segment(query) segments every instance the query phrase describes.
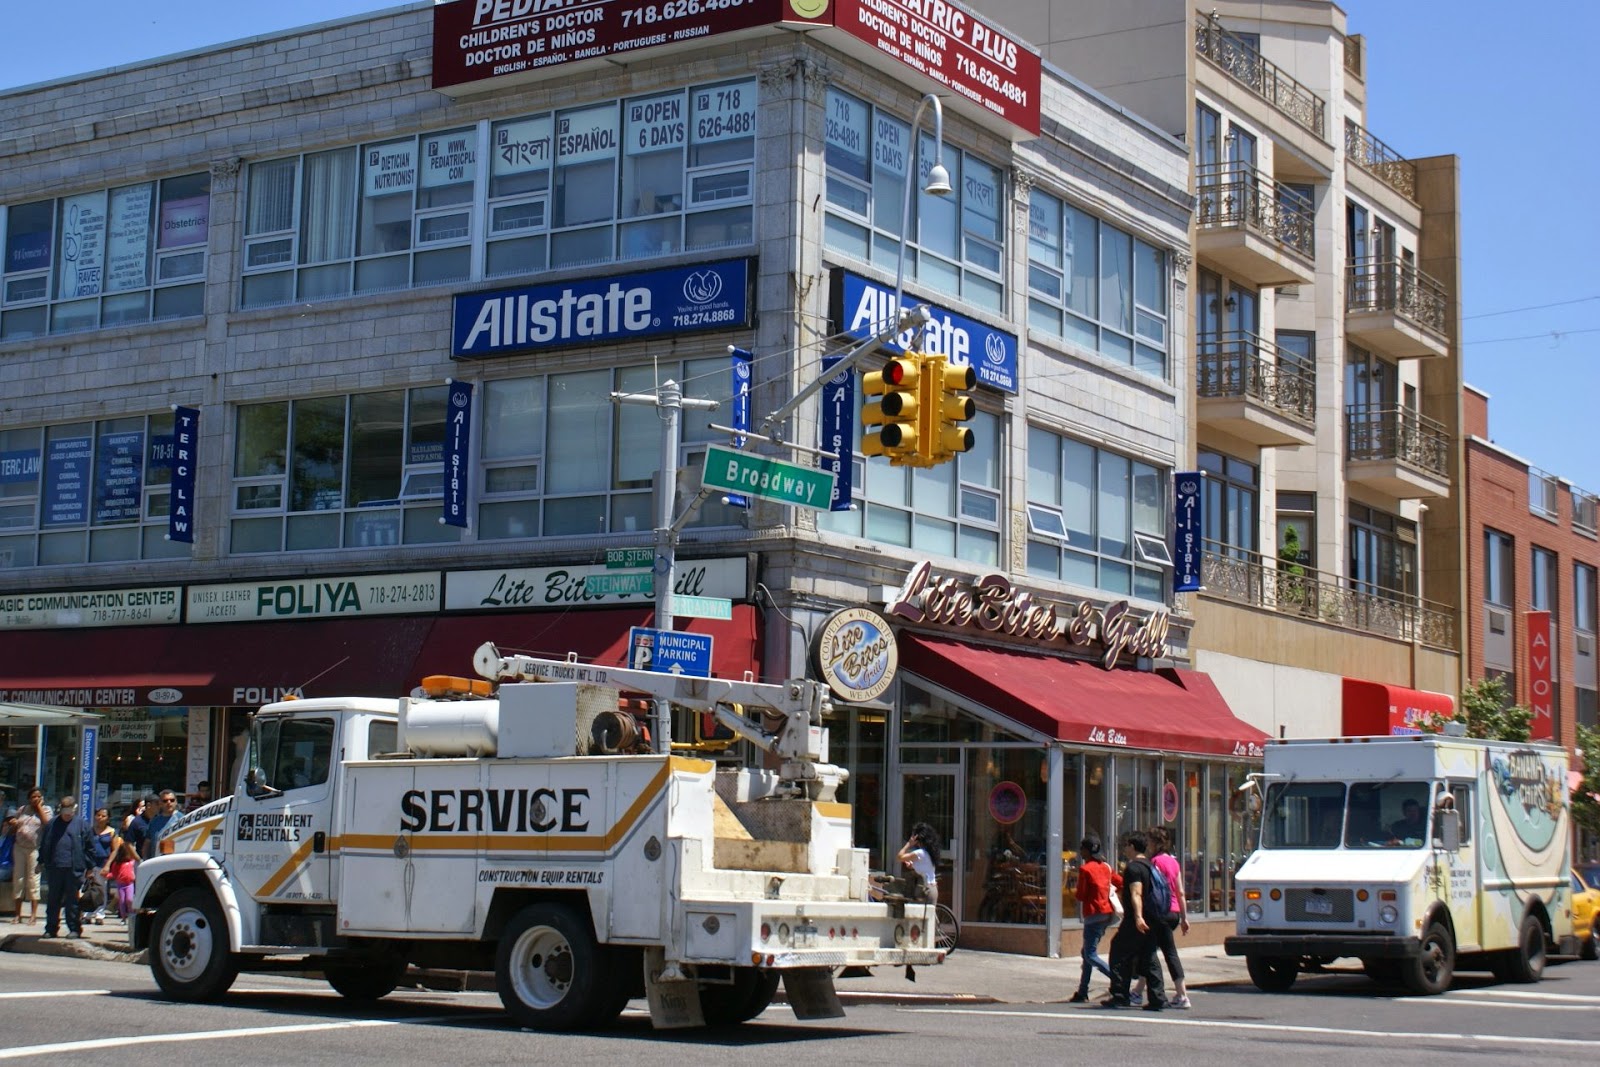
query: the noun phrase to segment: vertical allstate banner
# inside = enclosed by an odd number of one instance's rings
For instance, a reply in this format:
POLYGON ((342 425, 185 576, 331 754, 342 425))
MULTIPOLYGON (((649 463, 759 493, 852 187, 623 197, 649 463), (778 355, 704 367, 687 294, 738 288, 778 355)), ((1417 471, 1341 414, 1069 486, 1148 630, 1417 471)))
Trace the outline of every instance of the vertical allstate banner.
POLYGON ((1527 640, 1527 674, 1529 682, 1529 707, 1533 714, 1529 724, 1529 740, 1556 740, 1554 717, 1551 624, 1551 612, 1540 610, 1525 613, 1527 640))
POLYGON ((447 380, 448 390, 443 482, 443 510, 440 523, 463 528, 468 527, 469 499, 468 491, 470 464, 469 446, 471 435, 473 386, 470 382, 447 380))
POLYGON ((170 463, 171 471, 169 495, 169 523, 166 540, 192 544, 194 539, 195 499, 199 409, 174 405, 173 445, 170 463))
MULTIPOLYGON (((746 442, 744 431, 749 430, 751 376, 753 357, 751 352, 729 345, 733 389, 731 426, 741 432, 735 435, 732 443, 735 448, 742 449, 746 442)), ((749 498, 741 494, 727 494, 723 499, 726 505, 745 508, 749 508, 749 498)))
POLYGON ((837 458, 823 460, 820 468, 836 475, 829 507, 829 511, 849 511, 852 505, 854 433, 854 373, 850 369, 829 378, 829 372, 845 357, 833 356, 822 359, 822 373, 826 381, 821 397, 821 446, 824 451, 833 453, 837 458))
POLYGON ((95 786, 98 728, 87 724, 83 728, 80 758, 79 806, 80 814, 92 821, 95 801, 95 786))
POLYGON ((1203 524, 1203 475, 1199 472, 1181 472, 1174 475, 1175 503, 1174 544, 1174 592, 1198 591, 1202 586, 1203 524))

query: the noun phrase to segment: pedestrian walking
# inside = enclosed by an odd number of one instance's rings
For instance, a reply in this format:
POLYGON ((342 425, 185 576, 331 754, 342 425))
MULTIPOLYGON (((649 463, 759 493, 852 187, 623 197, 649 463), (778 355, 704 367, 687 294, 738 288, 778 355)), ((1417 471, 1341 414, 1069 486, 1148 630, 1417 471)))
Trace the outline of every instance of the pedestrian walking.
POLYGON ((155 814, 149 817, 147 833, 142 847, 141 858, 146 860, 157 854, 160 837, 167 825, 179 815, 176 795, 172 789, 163 789, 158 796, 155 814))
POLYGON ((1111 994, 1100 1006, 1113 1009, 1133 1008, 1131 985, 1136 975, 1144 977, 1146 984, 1145 1010, 1158 1011, 1168 1007, 1151 924, 1161 921, 1170 905, 1158 876, 1146 855, 1148 843, 1144 832, 1136 831, 1124 835, 1122 849, 1124 860, 1122 895, 1124 917, 1111 943, 1111 994))
POLYGON ((117 909, 118 917, 126 923, 133 910, 134 891, 138 859, 136 850, 130 842, 124 840, 119 842, 116 852, 109 866, 109 880, 116 893, 117 909))
POLYGON ((18 811, 14 834, 13 857, 13 895, 15 903, 15 924, 22 924, 24 902, 31 903, 30 923, 38 923, 40 891, 39 848, 43 829, 52 820, 52 809, 43 802, 42 791, 36 787, 29 791, 26 804, 18 811))
POLYGON ((108 871, 109 863, 118 842, 118 835, 110 820, 108 807, 96 808, 91 828, 90 853, 90 864, 85 883, 85 894, 95 899, 95 907, 84 920, 97 925, 103 924, 111 895, 108 888, 108 871))
MULTIPOLYGON (((1168 1003, 1171 1008, 1186 1010, 1192 1006, 1186 990, 1184 970, 1176 943, 1177 933, 1187 934, 1189 926, 1180 865, 1171 850, 1171 834, 1163 827, 1152 827, 1148 832, 1151 865, 1161 872, 1169 889, 1172 904, 1162 921, 1151 924, 1159 952, 1164 959, 1174 987, 1174 994, 1168 1003)), ((1140 1002, 1144 984, 1142 980, 1134 985, 1131 999, 1136 1004, 1140 1002)))
POLYGON ((1102 856, 1102 843, 1098 835, 1091 834, 1082 839, 1079 846, 1080 860, 1075 895, 1079 903, 1082 922, 1082 965, 1080 981, 1077 990, 1069 999, 1069 1003, 1086 1003, 1089 998, 1089 988, 1093 972, 1097 970, 1109 979, 1113 976, 1109 964, 1098 954, 1098 946, 1106 930, 1110 927, 1116 916, 1111 894, 1119 892, 1122 879, 1102 856))
POLYGON ((142 853, 143 845, 148 833, 148 822, 146 818, 147 803, 144 797, 138 797, 124 811, 119 830, 119 836, 133 846, 136 856, 142 853))
POLYGON ((69 795, 62 798, 59 812, 46 826, 40 840, 40 855, 45 871, 47 894, 44 937, 51 938, 59 936, 61 919, 64 911, 69 934, 73 937, 82 937, 82 924, 78 895, 90 862, 90 832, 86 821, 78 817, 76 798, 69 795))

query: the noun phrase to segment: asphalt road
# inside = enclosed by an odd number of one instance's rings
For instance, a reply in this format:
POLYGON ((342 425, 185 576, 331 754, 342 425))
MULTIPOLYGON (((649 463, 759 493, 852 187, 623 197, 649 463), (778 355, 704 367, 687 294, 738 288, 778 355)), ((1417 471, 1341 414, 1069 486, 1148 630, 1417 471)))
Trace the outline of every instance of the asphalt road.
POLYGON ((1289 995, 1264 995, 1245 985, 1196 990, 1193 1012, 1116 1012, 1061 1004, 921 1007, 854 1006, 843 1021, 799 1024, 779 1005, 748 1026, 726 1031, 653 1032, 640 1003, 605 1034, 532 1034, 513 1029, 492 993, 403 992, 368 1007, 346 1003, 319 981, 279 976, 243 975, 223 1004, 196 1006, 161 1000, 145 968, 115 963, 9 954, 0 957, 0 1059, 81 1065, 295 1064, 575 1062, 671 1062, 703 1065, 816 1062, 963 1064, 1094 1062, 1122 1065, 1216 1064, 1231 1067, 1276 1067, 1328 1056, 1386 1064, 1503 1063, 1515 1052, 1530 1052, 1552 1062, 1591 1062, 1600 1043, 1600 965, 1572 962, 1553 966, 1537 986, 1501 986, 1475 975, 1459 975, 1451 993, 1429 998, 1377 996, 1365 978, 1350 974, 1304 975, 1289 995))

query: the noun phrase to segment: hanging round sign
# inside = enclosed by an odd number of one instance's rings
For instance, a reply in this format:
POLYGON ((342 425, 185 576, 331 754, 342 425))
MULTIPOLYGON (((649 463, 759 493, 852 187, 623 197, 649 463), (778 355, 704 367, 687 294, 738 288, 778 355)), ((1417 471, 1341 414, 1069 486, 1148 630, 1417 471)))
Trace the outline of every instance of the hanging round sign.
POLYGON ((813 653, 819 675, 839 699, 856 702, 872 700, 884 693, 893 681, 898 665, 898 650, 896 640, 887 620, 871 610, 860 608, 839 610, 825 620, 814 642, 813 653))
POLYGON ((1021 786, 1012 781, 1002 781, 994 786, 989 797, 989 810, 992 818, 999 824, 1009 826, 1021 820, 1027 809, 1027 797, 1021 786))
POLYGON ((1162 814, 1163 822, 1171 823, 1176 820, 1179 808, 1179 791, 1176 783, 1169 781, 1164 784, 1162 795, 1162 814))

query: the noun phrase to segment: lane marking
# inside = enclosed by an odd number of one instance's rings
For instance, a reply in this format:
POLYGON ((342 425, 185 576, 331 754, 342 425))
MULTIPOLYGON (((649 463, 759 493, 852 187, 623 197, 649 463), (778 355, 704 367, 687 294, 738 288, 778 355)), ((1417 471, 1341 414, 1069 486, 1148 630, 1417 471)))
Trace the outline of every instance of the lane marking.
POLYGON ((1579 1002, 1592 1006, 1596 1004, 1596 997, 1592 995, 1584 995, 1500 989, 1475 989, 1473 990, 1456 990, 1445 995, 1450 998, 1461 997, 1496 997, 1579 1002))
POLYGON ((79 996, 100 996, 109 995, 112 991, 108 989, 82 989, 80 990, 53 990, 8 992, 0 993, 0 999, 8 1000, 15 999, 44 998, 79 996))
POLYGON ((423 1017, 399 1020, 355 1020, 339 1022, 230 1029, 226 1030, 123 1036, 19 1047, 0 1051, 0 1060, 5 1060, 134 1046, 296 1034, 458 1021, 454 1016, 442 1017, 423 1017))
POLYGON ((1468 1007, 1478 1009, 1495 1006, 1522 1011, 1537 1011, 1594 1012, 1595 1004, 1554 1004, 1515 1002, 1498 1002, 1491 999, 1458 999, 1454 997, 1425 997, 1416 999, 1414 1003, 1421 1005, 1468 1007))
POLYGON ((1452 1032, 1416 1032, 1380 1031, 1217 1020, 1175 1019, 1152 1019, 1140 1009, 1120 1012, 1110 1011, 1070 1012, 988 1011, 975 1009, 910 1008, 904 1010, 914 1013, 1013 1017, 1063 1021, 1092 1017, 1096 1022, 1112 1019, 1148 1025, 1236 1030, 1381 1039, 1389 1043, 1398 1037, 1489 1044, 1507 1044, 1581 1048, 1592 1052, 1595 1047, 1594 1039, 1572 1039, 1452 1032), (1143 1016, 1138 1019, 1128 1018, 1136 1012, 1143 1016))

